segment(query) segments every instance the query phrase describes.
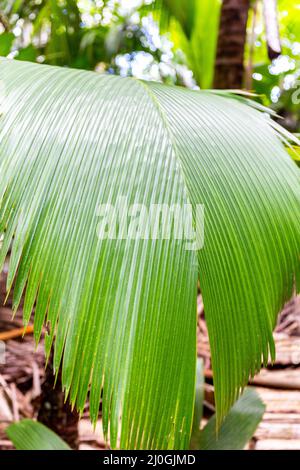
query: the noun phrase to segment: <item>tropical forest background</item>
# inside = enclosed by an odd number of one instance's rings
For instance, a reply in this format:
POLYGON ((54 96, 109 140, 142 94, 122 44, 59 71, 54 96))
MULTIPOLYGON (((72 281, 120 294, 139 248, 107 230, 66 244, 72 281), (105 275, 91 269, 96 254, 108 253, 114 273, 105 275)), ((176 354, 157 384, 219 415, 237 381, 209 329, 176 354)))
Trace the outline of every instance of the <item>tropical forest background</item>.
POLYGON ((284 118, 284 125, 294 132, 300 132, 300 110, 297 93, 300 77, 300 2, 291 0, 251 0, 184 0, 144 0, 0 0, 0 55, 22 60, 91 70, 186 86, 193 88, 242 88, 260 95, 257 99, 265 105, 270 106, 284 118))

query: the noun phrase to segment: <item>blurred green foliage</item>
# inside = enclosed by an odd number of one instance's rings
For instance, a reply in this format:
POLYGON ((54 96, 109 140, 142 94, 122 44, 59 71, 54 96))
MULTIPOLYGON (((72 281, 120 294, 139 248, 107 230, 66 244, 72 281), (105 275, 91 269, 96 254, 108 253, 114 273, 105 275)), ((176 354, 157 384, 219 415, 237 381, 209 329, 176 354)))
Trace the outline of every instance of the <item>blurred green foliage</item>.
MULTIPOLYGON (((264 104, 273 108, 283 119, 282 124, 293 132, 300 132, 300 2, 292 0, 278 0, 278 14, 279 26, 282 49, 282 54, 271 62, 268 57, 267 52, 265 32, 262 15, 262 6, 260 2, 256 2, 258 7, 256 17, 256 21, 253 54, 252 60, 253 64, 253 76, 252 87, 255 92, 261 95, 261 99, 264 104)), ((253 14, 251 14, 249 20, 249 38, 253 19, 253 14)), ((248 45, 245 59, 247 64, 249 60, 249 52, 250 46, 248 45)))
POLYGON ((170 83, 189 84, 184 82, 184 74, 190 75, 184 63, 183 53, 173 53, 172 48, 172 43, 159 35, 158 26, 149 18, 144 18, 142 9, 143 1, 120 2, 115 0, 16 0, 0 0, 0 55, 13 57, 20 60, 35 61, 49 64, 94 70, 94 69, 127 75, 136 75, 136 70, 140 70, 141 78, 162 80, 170 83))

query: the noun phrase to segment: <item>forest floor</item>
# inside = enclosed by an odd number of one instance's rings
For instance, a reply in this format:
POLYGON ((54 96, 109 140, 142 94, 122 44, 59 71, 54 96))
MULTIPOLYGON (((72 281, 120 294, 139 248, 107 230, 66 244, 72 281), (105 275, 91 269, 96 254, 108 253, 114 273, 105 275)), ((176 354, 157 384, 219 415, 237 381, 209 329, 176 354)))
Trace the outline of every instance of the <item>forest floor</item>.
MULTIPOLYGON (((285 307, 279 318, 275 336, 277 355, 275 364, 265 369, 251 381, 250 385, 256 388, 266 406, 264 417, 254 436, 246 448, 258 450, 267 449, 295 449, 300 450, 300 297, 294 297, 285 307)), ((5 428, 12 422, 24 418, 36 418, 38 411, 42 385, 45 374, 44 367, 43 339, 35 351, 31 325, 23 338, 22 336, 22 310, 18 311, 14 319, 11 318, 11 297, 7 301, 6 306, 2 307, 5 296, 5 281, 6 275, 5 270, 0 276, 0 340, 5 341, 5 364, 0 365, 0 450, 8 450, 13 448, 5 433, 5 428)), ((214 395, 208 338, 201 296, 198 296, 198 355, 203 358, 205 370, 205 417, 209 417, 214 411, 214 395)), ((88 419, 88 406, 79 422, 79 449, 105 449, 105 444, 100 419, 95 432, 88 419)))

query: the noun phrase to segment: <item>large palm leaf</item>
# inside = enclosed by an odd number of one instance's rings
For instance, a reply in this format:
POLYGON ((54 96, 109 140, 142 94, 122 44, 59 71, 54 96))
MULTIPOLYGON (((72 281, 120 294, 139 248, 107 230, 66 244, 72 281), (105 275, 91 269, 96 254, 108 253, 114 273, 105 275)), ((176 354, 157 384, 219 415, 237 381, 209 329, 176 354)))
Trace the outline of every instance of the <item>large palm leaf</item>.
POLYGON ((4 95, 0 125, 0 231, 4 234, 0 263, 1 267, 12 244, 8 283, 10 290, 15 279, 14 308, 18 306, 25 287, 24 322, 28 321, 35 305, 34 329, 37 342, 45 321, 49 330, 46 345, 48 355, 55 336, 55 369, 62 365, 62 379, 66 392, 79 409, 83 409, 89 388, 92 421, 97 419, 100 400, 102 404, 104 430, 114 448, 184 448, 188 446, 193 413, 196 353, 196 285, 199 278, 204 300, 212 353, 218 422, 223 418, 247 381, 274 352, 272 333, 278 311, 291 295, 299 265, 299 172, 285 150, 269 116, 236 98, 210 92, 201 92, 74 70, 1 60, 0 73, 4 95), (205 205, 205 245, 199 252, 186 250, 186 241, 176 239, 102 240, 97 237, 97 208, 100 203, 116 203, 118 196, 127 196, 128 202, 148 205, 152 203, 205 205))

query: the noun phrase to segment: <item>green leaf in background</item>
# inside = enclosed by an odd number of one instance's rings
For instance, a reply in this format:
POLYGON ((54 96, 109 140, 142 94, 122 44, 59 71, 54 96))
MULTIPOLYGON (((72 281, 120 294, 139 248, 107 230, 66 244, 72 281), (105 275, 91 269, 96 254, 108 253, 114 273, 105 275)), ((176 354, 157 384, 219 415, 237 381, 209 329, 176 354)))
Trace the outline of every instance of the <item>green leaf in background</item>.
POLYGON ((10 53, 13 41, 14 41, 15 37, 15 35, 11 32, 5 32, 1 34, 0 35, 0 56, 6 57, 4 56, 6 56, 10 53))
POLYGON ((299 167, 300 165, 300 134, 293 134, 294 138, 291 144, 290 142, 289 144, 286 148, 288 152, 291 157, 299 167))
POLYGON ((203 363, 203 359, 197 358, 196 386, 195 401, 194 413, 192 433, 196 433, 200 430, 200 425, 203 413, 204 388, 204 382, 203 363))
POLYGON ((221 0, 186 0, 186 2, 169 0, 156 0, 149 8, 156 8, 155 12, 160 22, 161 30, 170 33, 175 48, 181 49, 186 55, 188 66, 193 72, 196 81, 201 88, 209 88, 213 85, 214 68, 217 45, 220 14, 222 2, 221 0))
POLYGON ((291 148, 287 148, 288 153, 298 166, 300 165, 300 147, 294 146, 289 147, 291 148))
POLYGON ((14 0, 12 7, 12 13, 18 13, 19 9, 20 10, 23 5, 25 1, 26 0, 14 0))
POLYGON ((17 55, 16 58, 17 60, 28 61, 35 61, 37 57, 38 52, 34 47, 33 45, 29 45, 29 46, 19 50, 17 55))
POLYGON ((269 116, 248 105, 245 98, 236 99, 209 92, 201 92, 94 73, 6 60, 1 60, 0 71, 6 96, 0 121, 0 230, 4 235, 0 258, 0 268, 12 245, 7 287, 10 291, 15 279, 14 308, 18 306, 25 288, 24 323, 28 323, 34 306, 35 340, 39 340, 43 324, 49 328, 46 344, 47 355, 55 342, 54 364, 56 371, 62 365, 62 382, 71 401, 82 411, 89 391, 91 419, 96 422, 101 400, 104 430, 113 447, 159 449, 188 447, 192 425, 195 390, 196 346, 196 286, 200 279, 210 340, 215 390, 217 421, 219 426, 248 381, 274 353, 273 330, 279 310, 292 294, 299 272, 299 213, 300 203, 299 170, 289 157, 269 116), (198 252, 187 250, 186 239, 100 239, 98 233, 100 204, 116 204, 121 196, 126 196, 128 204, 192 204, 195 213, 198 204, 205 206, 205 247, 198 252))
POLYGON ((256 391, 248 388, 231 409, 217 433, 216 432, 216 419, 214 415, 200 433, 198 444, 200 450, 242 450, 252 437, 263 416, 265 410, 265 406, 256 391))
POLYGON ((190 450, 224 450, 229 449, 236 450, 243 449, 249 441, 253 435, 264 414, 265 407, 258 394, 254 389, 247 388, 239 399, 230 410, 228 414, 219 429, 218 428, 215 415, 210 419, 204 428, 200 431, 200 427, 203 414, 204 392, 204 380, 203 361, 198 358, 197 363, 197 371, 196 392, 194 417, 190 445, 190 450))
POLYGON ((23 420, 12 424, 6 428, 6 434, 12 442, 17 450, 71 450, 69 446, 56 434, 51 430, 42 424, 38 422, 28 419, 23 420))
POLYGON ((159 17, 160 26, 164 30, 168 29, 173 18, 180 24, 183 31, 187 38, 190 38, 193 30, 195 18, 195 11, 198 0, 187 0, 183 2, 179 0, 155 0, 151 5, 150 3, 150 8, 155 10, 159 17))
POLYGON ((203 360, 199 358, 197 360, 196 385, 195 402, 193 423, 191 436, 190 447, 191 450, 198 449, 200 430, 201 421, 203 416, 204 387, 204 381, 203 360))
POLYGON ((186 54, 189 67, 190 67, 200 88, 210 88, 213 86, 214 72, 218 37, 220 16, 222 1, 220 0, 197 0, 195 6, 195 17, 194 26, 188 47, 184 50, 186 54))

